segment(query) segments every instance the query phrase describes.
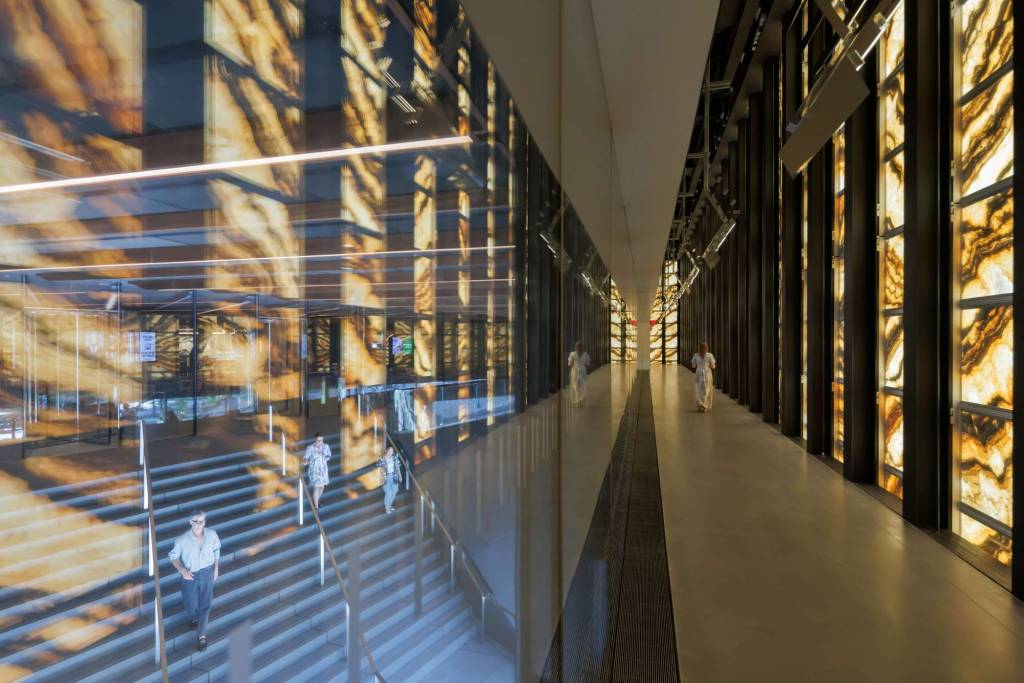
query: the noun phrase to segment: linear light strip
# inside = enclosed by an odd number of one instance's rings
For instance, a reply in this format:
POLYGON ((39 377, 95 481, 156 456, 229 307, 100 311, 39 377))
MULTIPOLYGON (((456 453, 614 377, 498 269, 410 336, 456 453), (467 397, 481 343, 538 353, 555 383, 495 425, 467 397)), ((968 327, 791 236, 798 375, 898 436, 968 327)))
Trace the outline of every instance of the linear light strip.
POLYGON ((398 142, 358 147, 342 148, 292 154, 230 161, 216 162, 83 177, 12 185, 0 186, 0 195, 56 189, 99 185, 127 181, 208 173, 218 171, 295 162, 309 162, 334 160, 357 156, 443 148, 472 143, 472 138, 466 135, 441 138, 398 142))
POLYGON ((189 266, 208 266, 213 265, 257 263, 279 261, 306 261, 326 259, 346 259, 412 256, 417 257, 427 257, 452 253, 460 253, 464 251, 507 251, 516 249, 514 245, 500 245, 502 246, 456 247, 422 250, 416 249, 373 252, 352 252, 323 254, 270 256, 262 257, 244 257, 225 259, 208 259, 155 262, 144 262, 93 264, 66 266, 52 266, 48 267, 0 269, 0 276, 13 273, 71 272, 93 270, 189 266))

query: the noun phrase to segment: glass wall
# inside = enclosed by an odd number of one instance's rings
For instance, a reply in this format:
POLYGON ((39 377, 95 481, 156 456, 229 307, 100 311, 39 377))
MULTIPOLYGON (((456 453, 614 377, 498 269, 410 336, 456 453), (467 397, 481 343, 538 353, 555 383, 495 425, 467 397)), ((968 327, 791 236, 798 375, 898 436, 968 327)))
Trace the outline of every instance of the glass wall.
MULTIPOLYGON (((386 533, 360 507, 380 485, 374 468, 390 437, 414 466, 426 469, 458 453, 560 388, 568 345, 581 339, 596 370, 609 361, 609 275, 583 224, 526 127, 509 91, 457 0, 187 0, 168 2, 66 0, 58 3, 0 4, 0 235, 0 490, 0 516, 40 506, 38 521, 69 531, 66 548, 34 544, 15 571, 0 571, 0 592, 13 591, 67 629, 60 646, 35 659, 37 612, 4 625, 7 651, 23 650, 27 671, 69 661, 83 676, 99 674, 104 648, 129 631, 126 660, 136 657, 139 677, 152 674, 153 568, 174 579, 166 559, 170 520, 215 487, 210 515, 232 545, 222 602, 246 609, 252 596, 240 578, 251 570, 278 590, 307 590, 315 557, 273 556, 285 547, 316 547, 302 501, 301 454, 318 431, 332 449, 331 476, 344 482, 322 510, 346 578, 353 546, 366 543, 365 570, 406 582, 394 593, 411 602, 413 504, 386 533), (139 452, 159 471, 157 559, 149 563, 139 452), (111 556, 72 573, 49 558, 83 539, 106 543, 111 556), (389 542, 403 566, 383 569, 376 551, 389 542), (70 485, 86 503, 50 500, 70 485)), ((188 636, 177 591, 168 589, 164 599, 174 667, 185 666, 191 652, 173 652, 173 639, 188 636)), ((260 636, 284 615, 258 601, 254 624, 260 663, 270 661, 273 642, 260 636)), ((620 348, 635 357, 635 320, 626 312, 629 330, 620 348)), ((317 616, 326 624, 345 623, 337 611, 317 616)), ((342 609, 336 588, 322 608, 342 609)))
POLYGON ((952 518, 953 531, 1008 565, 1012 559, 1013 469, 1013 257, 1014 201, 1012 186, 1014 170, 1013 91, 1012 57, 1014 24, 1011 0, 972 0, 953 2, 954 30, 954 156, 953 179, 955 204, 953 269, 954 311, 952 380, 955 406, 952 435, 954 508, 952 518))
POLYGON ((880 207, 879 234, 879 356, 878 399, 880 443, 879 451, 878 484, 890 492, 902 498, 903 456, 903 385, 904 217, 904 51, 905 41, 904 10, 902 4, 887 26, 879 46, 879 138, 881 167, 879 171, 879 203, 880 207))

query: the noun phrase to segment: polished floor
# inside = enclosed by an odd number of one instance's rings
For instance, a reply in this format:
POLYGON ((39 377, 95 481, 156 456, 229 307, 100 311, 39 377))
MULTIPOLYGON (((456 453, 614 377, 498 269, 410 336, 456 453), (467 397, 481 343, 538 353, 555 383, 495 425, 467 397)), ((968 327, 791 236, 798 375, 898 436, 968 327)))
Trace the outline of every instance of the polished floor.
POLYGON ((752 413, 717 392, 712 413, 698 413, 694 407, 692 373, 678 366, 655 366, 650 372, 664 505, 667 549, 681 678, 685 681, 1024 681, 1024 604, 923 532, 911 526, 869 494, 814 458, 752 413))

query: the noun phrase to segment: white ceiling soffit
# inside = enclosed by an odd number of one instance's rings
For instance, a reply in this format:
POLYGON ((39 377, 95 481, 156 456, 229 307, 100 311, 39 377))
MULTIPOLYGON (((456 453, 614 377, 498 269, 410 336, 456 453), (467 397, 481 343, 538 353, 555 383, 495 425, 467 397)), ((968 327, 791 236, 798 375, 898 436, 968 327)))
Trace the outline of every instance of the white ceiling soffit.
POLYGON ((532 134, 583 221, 602 258, 627 301, 645 318, 657 285, 698 100, 701 81, 718 8, 718 0, 515 0, 462 0, 472 22, 512 94, 532 134))
POLYGON ((657 286, 701 88, 701 83, 719 5, 718 0, 591 0, 611 121, 614 146, 635 266, 634 281, 644 314, 657 286))

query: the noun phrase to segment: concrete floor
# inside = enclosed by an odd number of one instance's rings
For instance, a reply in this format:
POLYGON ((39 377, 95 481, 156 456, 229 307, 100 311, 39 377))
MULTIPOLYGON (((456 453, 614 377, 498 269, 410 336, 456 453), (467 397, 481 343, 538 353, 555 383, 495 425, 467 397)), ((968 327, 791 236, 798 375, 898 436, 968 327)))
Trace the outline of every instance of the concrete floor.
POLYGON ((717 392, 711 414, 695 412, 691 372, 677 366, 657 366, 650 371, 678 652, 683 681, 1024 681, 1024 604, 942 545, 908 524, 872 496, 813 458, 754 414, 717 392))

